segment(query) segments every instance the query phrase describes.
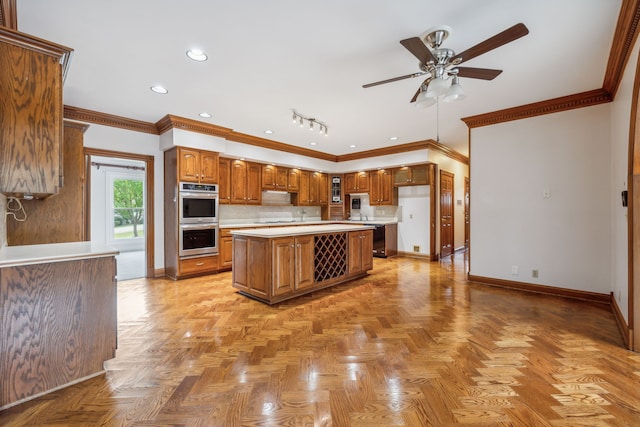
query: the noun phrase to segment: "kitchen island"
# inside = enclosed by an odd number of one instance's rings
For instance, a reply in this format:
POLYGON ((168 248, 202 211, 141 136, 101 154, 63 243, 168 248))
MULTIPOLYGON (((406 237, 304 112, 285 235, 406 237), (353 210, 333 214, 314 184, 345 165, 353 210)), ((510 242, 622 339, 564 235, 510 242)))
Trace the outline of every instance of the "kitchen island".
POLYGON ((365 276, 373 266, 372 250, 374 226, 347 224, 327 224, 290 227, 258 228, 232 231, 233 241, 233 286, 244 294, 270 304, 275 303, 321 289, 365 276))
POLYGON ((0 247, 0 350, 0 410, 102 373, 104 361, 115 357, 117 320, 116 315, 116 271, 115 256, 118 252, 106 247, 84 242, 63 243, 0 247))

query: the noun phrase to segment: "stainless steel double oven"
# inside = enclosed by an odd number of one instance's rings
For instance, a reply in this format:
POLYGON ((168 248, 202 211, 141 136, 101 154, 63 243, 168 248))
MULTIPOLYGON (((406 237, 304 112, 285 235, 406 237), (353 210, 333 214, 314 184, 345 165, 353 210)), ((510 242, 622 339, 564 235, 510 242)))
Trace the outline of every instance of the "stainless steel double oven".
POLYGON ((180 182, 179 187, 179 256, 184 257, 196 255, 218 254, 218 234, 219 230, 218 219, 219 202, 218 186, 214 184, 203 184, 180 182))

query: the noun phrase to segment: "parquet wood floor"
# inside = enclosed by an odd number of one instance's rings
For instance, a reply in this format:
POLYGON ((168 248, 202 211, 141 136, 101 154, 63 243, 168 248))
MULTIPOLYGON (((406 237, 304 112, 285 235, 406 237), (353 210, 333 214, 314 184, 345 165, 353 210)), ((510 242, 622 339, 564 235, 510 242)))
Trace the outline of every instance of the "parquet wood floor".
POLYGON ((119 332, 117 358, 107 362, 105 374, 4 411, 0 415, 0 425, 59 426, 431 426, 640 426, 640 354, 626 351, 608 306, 466 283, 464 272, 464 255, 455 255, 452 260, 435 263, 405 258, 375 259, 372 274, 362 279, 270 307, 237 293, 230 285, 231 273, 180 281, 143 279, 119 283, 119 332))

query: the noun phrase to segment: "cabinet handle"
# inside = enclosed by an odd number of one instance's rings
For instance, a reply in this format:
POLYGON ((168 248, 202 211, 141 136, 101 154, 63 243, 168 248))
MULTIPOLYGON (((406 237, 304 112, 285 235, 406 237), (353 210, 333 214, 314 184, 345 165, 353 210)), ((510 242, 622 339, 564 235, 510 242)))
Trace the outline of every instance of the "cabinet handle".
POLYGON ((204 264, 204 262, 200 262, 195 264, 197 265, 195 266, 203 266, 204 264))

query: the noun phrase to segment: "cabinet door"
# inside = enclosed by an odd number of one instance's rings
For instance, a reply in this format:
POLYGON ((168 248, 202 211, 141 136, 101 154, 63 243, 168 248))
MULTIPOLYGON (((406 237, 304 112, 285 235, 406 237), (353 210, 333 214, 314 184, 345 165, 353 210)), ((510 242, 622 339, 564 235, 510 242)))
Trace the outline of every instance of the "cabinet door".
POLYGON ((288 168, 281 167, 277 167, 276 169, 275 182, 275 186, 276 190, 283 191, 287 190, 288 182, 288 168))
POLYGON ((248 162, 247 165, 247 186, 246 190, 247 204, 255 204, 259 205, 261 202, 262 191, 261 190, 261 169, 260 164, 248 162))
POLYGON ((231 204, 245 204, 247 196, 246 194, 247 190, 247 165, 245 161, 239 160, 233 160, 231 163, 231 204))
POLYGON ((410 185, 410 167, 400 167, 402 168, 397 168, 393 170, 393 186, 399 186, 410 185))
POLYGON ((319 204, 318 195, 319 197, 319 180, 320 180, 318 172, 310 173, 309 190, 309 205, 315 206, 319 204))
POLYGON ((200 160, 199 151, 185 148, 178 148, 178 167, 179 181, 184 182, 199 182, 200 168, 200 160))
POLYGON ((318 194, 318 200, 320 205, 325 206, 329 204, 329 192, 328 179, 328 175, 324 173, 319 173, 318 194))
POLYGON ((232 267, 233 255, 233 237, 220 237, 219 254, 219 259, 220 269, 224 268, 226 269, 232 267))
POLYGON ((367 271, 373 268, 373 230, 366 230, 361 233, 362 235, 361 239, 362 243, 361 252, 362 257, 362 261, 361 265, 362 271, 367 271))
POLYGON ((356 173, 349 173, 344 175, 344 192, 347 193, 352 193, 357 191, 356 173))
POLYGON ((2 104, 0 118, 0 187, 0 191, 20 195, 27 193, 37 196, 57 193, 59 189, 61 164, 63 107, 62 102, 62 71, 59 58, 20 46, 12 45, 5 41, 13 36, 4 34, 7 38, 0 42, 0 58, 2 62, 2 71, 0 75, 0 98, 2 104))
POLYGON ((218 153, 206 151, 200 151, 200 183, 214 184, 218 183, 218 163, 219 157, 218 153))
POLYGON ((308 206, 310 197, 309 196, 310 175, 309 171, 300 171, 300 182, 298 194, 298 205, 303 206, 308 206))
POLYGON ((390 170, 380 170, 378 176, 379 174, 379 195, 380 205, 395 205, 397 202, 397 189, 394 188, 393 183, 393 178, 390 170))
POLYGON ((429 164, 424 164, 422 165, 416 165, 411 167, 411 185, 427 185, 430 183, 429 174, 429 164))
POLYGON ((348 264, 348 268, 349 274, 356 274, 362 271, 362 234, 359 232, 350 232, 348 239, 349 244, 348 253, 349 253, 348 257, 349 261, 348 264))
POLYGON ((262 189, 268 190, 272 190, 276 188, 276 178, 277 170, 276 166, 270 165, 261 165, 261 171, 262 189))
POLYGON ((229 159, 220 158, 219 161, 219 204, 227 204, 231 203, 231 160, 229 159))
POLYGON ((296 289, 301 289, 313 286, 315 281, 314 278, 314 236, 300 236, 295 239, 295 285, 296 289))
POLYGON ((362 171, 357 173, 356 177, 357 185, 357 191, 360 192, 368 192, 370 188, 369 177, 369 173, 366 171, 362 171))
POLYGON ((381 190, 382 192, 381 185, 381 171, 376 171, 371 174, 370 203, 371 207, 372 206, 381 204, 382 197, 381 190))
POLYGON ((300 170, 296 169, 291 168, 293 169, 288 169, 287 190, 292 192, 299 191, 300 175, 300 170))
POLYGON ((273 288, 272 292, 274 296, 288 293, 294 291, 294 270, 295 266, 293 261, 294 255, 297 251, 294 247, 294 238, 288 236, 287 238, 272 239, 272 278, 273 288))

